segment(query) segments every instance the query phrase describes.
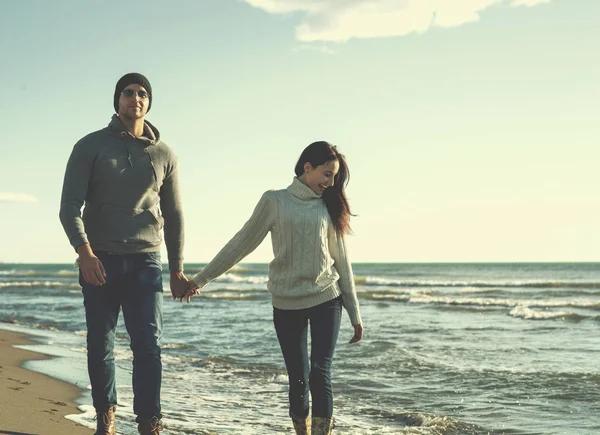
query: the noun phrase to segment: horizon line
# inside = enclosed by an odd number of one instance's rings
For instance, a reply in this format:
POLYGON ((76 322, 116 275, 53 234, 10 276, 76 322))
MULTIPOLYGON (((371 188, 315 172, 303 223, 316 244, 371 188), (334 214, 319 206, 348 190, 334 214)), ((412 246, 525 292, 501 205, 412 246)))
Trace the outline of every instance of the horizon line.
MULTIPOLYGON (((458 265, 475 264, 600 264, 600 259, 595 261, 591 260, 569 261, 564 260, 556 261, 432 261, 428 262, 418 261, 413 262, 395 261, 351 261, 352 264, 403 264, 412 265, 435 264, 454 264, 458 265)), ((0 265, 73 265, 73 262, 10 262, 0 261, 0 265)), ((234 266, 246 264, 251 265, 266 265, 270 264, 270 260, 266 262, 241 262, 234 266)), ((190 262, 184 262, 184 265, 208 264, 211 261, 192 261, 190 262)), ((168 262, 164 260, 163 264, 167 264, 168 262)))

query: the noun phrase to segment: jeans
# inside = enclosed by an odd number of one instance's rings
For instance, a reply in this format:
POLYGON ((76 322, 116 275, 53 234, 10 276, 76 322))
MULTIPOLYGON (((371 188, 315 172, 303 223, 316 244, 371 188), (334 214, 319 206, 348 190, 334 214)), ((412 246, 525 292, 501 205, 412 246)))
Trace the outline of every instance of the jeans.
POLYGON ((331 366, 341 321, 342 301, 340 297, 311 308, 296 310, 283 310, 274 308, 274 324, 285 362, 289 378, 289 389, 290 417, 302 420, 309 415, 309 390, 312 397, 312 410, 313 417, 332 417, 333 411, 333 393, 331 383, 331 366), (307 333, 309 321, 311 332, 311 344, 310 367, 309 366, 307 343, 307 333))
POLYGON ((93 404, 96 409, 102 409, 117 404, 117 397, 115 379, 114 349, 115 331, 121 306, 125 324, 130 337, 130 347, 133 352, 133 375, 134 411, 138 418, 138 422, 155 416, 161 418, 160 394, 162 374, 161 351, 159 346, 162 330, 162 309, 163 299, 162 276, 162 266, 159 253, 150 253, 115 255, 104 252, 95 252, 105 268, 107 280, 103 286, 97 286, 84 282, 80 273, 80 280, 83 290, 87 329, 87 351, 88 369, 92 391, 93 404))

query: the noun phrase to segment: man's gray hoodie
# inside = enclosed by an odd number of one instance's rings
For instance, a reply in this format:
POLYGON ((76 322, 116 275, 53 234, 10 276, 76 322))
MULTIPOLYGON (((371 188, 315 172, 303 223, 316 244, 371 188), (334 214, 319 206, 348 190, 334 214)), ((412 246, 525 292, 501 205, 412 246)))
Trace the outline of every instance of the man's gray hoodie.
POLYGON ((178 176, 177 158, 171 148, 161 141, 159 131, 146 120, 143 137, 135 138, 115 114, 107 127, 86 136, 75 144, 67 165, 61 200, 60 219, 73 248, 89 242, 94 251, 105 251, 116 254, 144 253, 160 251, 163 225, 170 270, 183 270, 183 217, 178 176), (85 202, 83 218, 80 211, 85 202))

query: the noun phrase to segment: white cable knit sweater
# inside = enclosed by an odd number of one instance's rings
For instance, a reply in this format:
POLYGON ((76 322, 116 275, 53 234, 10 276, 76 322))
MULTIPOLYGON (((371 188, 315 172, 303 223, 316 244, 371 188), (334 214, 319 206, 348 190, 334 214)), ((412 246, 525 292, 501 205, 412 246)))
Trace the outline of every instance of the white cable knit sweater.
POLYGON ((351 264, 348 258, 344 238, 337 235, 325 205, 320 196, 315 193, 298 179, 294 178, 292 184, 285 190, 271 190, 264 193, 250 218, 241 230, 234 236, 204 269, 193 277, 193 281, 201 287, 226 272, 259 246, 270 230, 275 259, 270 263, 269 270, 268 289, 272 296, 273 306, 280 309, 300 309, 312 307, 328 301, 342 295, 343 303, 353 325, 362 324, 351 264))

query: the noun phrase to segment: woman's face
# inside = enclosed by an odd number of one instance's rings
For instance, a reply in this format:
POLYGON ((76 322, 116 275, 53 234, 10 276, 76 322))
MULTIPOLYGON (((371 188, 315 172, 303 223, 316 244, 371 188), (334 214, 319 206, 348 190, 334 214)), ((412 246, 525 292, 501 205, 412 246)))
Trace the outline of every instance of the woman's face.
POLYGON ((334 178, 339 170, 339 164, 338 160, 332 160, 324 164, 314 167, 308 162, 305 163, 304 168, 304 173, 298 178, 311 188, 317 195, 322 195, 325 189, 334 185, 334 178))

